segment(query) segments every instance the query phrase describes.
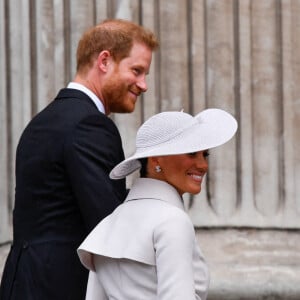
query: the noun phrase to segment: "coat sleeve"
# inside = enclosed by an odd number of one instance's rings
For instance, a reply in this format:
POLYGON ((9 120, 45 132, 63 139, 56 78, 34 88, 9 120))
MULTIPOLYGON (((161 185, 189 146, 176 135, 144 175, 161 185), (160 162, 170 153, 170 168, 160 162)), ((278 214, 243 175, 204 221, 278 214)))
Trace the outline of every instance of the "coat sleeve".
POLYGON ((84 222, 89 233, 96 225, 100 221, 109 214, 125 199, 126 193, 125 180, 110 180, 109 173, 114 166, 124 159, 124 155, 120 135, 114 123, 108 118, 104 116, 99 117, 99 115, 90 116, 81 121, 67 140, 65 146, 65 157, 66 167, 70 181, 71 188, 79 207, 84 222))
POLYGON ((162 223, 155 229, 154 236, 154 245, 156 253, 156 262, 158 281, 158 299, 163 300, 179 300, 186 299, 191 300, 195 299, 200 300, 205 300, 207 287, 206 285, 199 285, 199 280, 202 282, 207 282, 206 274, 206 270, 200 270, 201 272, 197 274, 194 273, 199 270, 199 263, 195 269, 195 234, 193 226, 188 216, 184 213, 181 212, 177 214, 174 214, 162 223), (199 286, 202 290, 198 290, 199 286))
POLYGON ((85 300, 109 300, 109 299, 105 293, 105 292, 101 283, 98 279, 96 273, 92 271, 90 271, 88 280, 86 296, 85 300))

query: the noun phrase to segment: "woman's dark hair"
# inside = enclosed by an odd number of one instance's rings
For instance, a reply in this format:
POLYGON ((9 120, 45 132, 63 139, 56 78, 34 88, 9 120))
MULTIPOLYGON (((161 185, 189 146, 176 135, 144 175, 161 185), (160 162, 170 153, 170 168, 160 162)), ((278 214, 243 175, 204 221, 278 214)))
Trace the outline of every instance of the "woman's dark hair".
POLYGON ((147 177, 147 163, 148 159, 146 158, 142 158, 140 159, 139 160, 141 164, 140 175, 141 178, 143 178, 147 177))

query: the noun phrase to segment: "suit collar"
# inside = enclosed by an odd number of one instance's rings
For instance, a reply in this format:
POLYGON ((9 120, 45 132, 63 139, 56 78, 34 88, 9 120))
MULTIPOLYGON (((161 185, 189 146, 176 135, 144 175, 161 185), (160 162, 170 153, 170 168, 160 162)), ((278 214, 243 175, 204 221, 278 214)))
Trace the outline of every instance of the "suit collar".
POLYGON ((184 206, 182 197, 179 194, 174 187, 167 183, 163 181, 154 179, 146 178, 139 178, 135 180, 135 181, 125 201, 139 200, 144 199, 152 199, 164 201, 181 209, 184 210, 184 206))
POLYGON ((98 110, 97 106, 95 104, 89 96, 83 92, 79 90, 70 88, 65 88, 61 89, 55 99, 55 100, 64 99, 77 99, 81 101, 86 101, 84 102, 88 103, 96 109, 98 110))
POLYGON ((105 110, 104 106, 102 102, 94 92, 93 92, 85 86, 79 83, 75 82, 70 82, 67 87, 68 88, 75 89, 81 91, 90 97, 90 98, 94 103, 98 109, 98 110, 104 114, 105 114, 105 110))

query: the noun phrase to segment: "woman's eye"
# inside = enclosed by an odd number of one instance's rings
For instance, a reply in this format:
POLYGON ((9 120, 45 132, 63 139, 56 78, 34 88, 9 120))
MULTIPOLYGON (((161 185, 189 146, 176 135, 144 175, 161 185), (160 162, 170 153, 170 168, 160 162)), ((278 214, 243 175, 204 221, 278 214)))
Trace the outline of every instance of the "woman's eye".
POLYGON ((204 157, 208 157, 209 155, 210 154, 208 150, 206 151, 204 151, 203 154, 204 157))
POLYGON ((191 157, 195 157, 197 154, 197 152, 191 152, 193 153, 189 153, 187 154, 191 157))
MULTIPOLYGON (((199 152, 191 152, 193 153, 189 153, 187 154, 191 157, 195 157, 199 154, 201 153, 199 152)), ((204 158, 205 156, 205 158, 209 156, 209 152, 207 149, 205 152, 204 150, 202 154, 204 158)))

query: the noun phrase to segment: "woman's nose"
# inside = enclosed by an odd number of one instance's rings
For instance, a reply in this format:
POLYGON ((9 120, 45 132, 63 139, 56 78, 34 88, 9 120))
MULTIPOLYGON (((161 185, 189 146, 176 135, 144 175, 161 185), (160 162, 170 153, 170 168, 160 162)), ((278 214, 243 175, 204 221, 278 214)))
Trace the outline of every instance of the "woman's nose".
POLYGON ((208 164, 207 157, 204 156, 202 152, 197 158, 197 168, 201 169, 206 172, 208 169, 208 164))

